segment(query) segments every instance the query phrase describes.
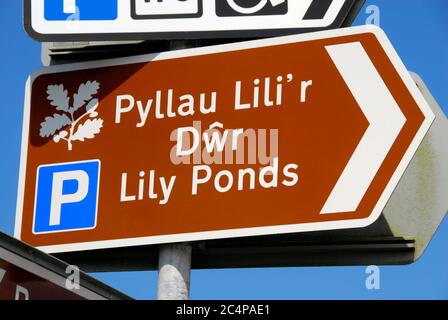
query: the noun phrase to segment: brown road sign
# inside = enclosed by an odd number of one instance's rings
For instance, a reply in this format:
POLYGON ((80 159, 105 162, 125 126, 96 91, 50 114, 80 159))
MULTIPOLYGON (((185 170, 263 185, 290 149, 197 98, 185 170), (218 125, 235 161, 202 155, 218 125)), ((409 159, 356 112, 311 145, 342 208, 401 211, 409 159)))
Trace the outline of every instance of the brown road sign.
POLYGON ((40 70, 31 77, 27 87, 16 231, 16 236, 49 252, 58 252, 258 235, 364 227, 376 220, 434 119, 433 114, 384 33, 376 27, 364 26, 355 28, 127 58, 52 67, 40 70))

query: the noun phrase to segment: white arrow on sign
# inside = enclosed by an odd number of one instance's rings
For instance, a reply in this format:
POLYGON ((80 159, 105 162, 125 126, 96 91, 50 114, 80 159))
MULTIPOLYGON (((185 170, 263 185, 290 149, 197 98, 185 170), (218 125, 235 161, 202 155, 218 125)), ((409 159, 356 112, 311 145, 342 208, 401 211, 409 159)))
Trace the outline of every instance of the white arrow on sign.
POLYGON ((404 125, 406 120, 398 105, 360 42, 355 42, 344 44, 327 46, 326 49, 368 121, 369 126, 333 189, 320 214, 347 212, 354 212, 363 198, 372 181, 404 125))

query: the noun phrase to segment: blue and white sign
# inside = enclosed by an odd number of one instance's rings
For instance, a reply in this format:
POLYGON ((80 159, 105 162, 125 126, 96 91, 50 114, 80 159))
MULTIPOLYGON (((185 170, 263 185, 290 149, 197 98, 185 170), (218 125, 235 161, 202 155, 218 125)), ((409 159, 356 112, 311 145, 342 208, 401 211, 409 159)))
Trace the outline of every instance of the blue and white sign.
POLYGON ((26 30, 34 38, 41 41, 85 41, 94 40, 161 39, 226 38, 240 38, 264 36, 275 36, 327 29, 333 29, 348 25, 361 7, 365 0, 211 0, 24 0, 26 30))
POLYGON ((38 168, 36 184, 36 197, 34 213, 34 225, 33 230, 34 234, 67 231, 71 231, 87 229, 92 229, 96 227, 100 169, 100 161, 97 160, 79 162, 47 165, 43 165, 38 168))
POLYGON ((46 20, 51 21, 83 20, 92 21, 115 20, 118 16, 118 0, 44 0, 44 15, 46 20))

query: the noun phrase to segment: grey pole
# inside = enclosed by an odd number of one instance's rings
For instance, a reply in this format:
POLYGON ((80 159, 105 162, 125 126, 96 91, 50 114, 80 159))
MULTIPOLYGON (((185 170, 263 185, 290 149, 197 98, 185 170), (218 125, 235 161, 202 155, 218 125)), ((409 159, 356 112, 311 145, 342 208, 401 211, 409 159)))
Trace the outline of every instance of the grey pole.
MULTIPOLYGON (((180 244, 172 244, 159 246, 159 268, 158 281, 157 300, 189 300, 190 284, 191 262, 192 246, 187 243, 182 243, 180 244)), ((195 40, 178 40, 170 42, 170 50, 178 50, 196 47, 199 45, 199 41, 195 40)))
POLYGON ((188 300, 189 298, 191 264, 191 258, 192 248, 190 244, 185 243, 181 244, 162 245, 159 250, 159 266, 158 285, 157 300, 188 300))

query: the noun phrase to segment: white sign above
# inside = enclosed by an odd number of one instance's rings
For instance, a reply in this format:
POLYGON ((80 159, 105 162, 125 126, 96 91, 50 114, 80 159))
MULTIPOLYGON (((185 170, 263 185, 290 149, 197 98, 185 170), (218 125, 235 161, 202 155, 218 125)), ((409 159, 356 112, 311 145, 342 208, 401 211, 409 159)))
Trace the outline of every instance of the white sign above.
POLYGON ((25 28, 32 37, 40 41, 115 40, 134 39, 165 39, 210 38, 226 37, 237 38, 282 35, 317 30, 338 28, 348 23, 364 2, 364 0, 303 0, 299 1, 285 0, 133 0, 126 1, 109 0, 25 0, 25 28))

